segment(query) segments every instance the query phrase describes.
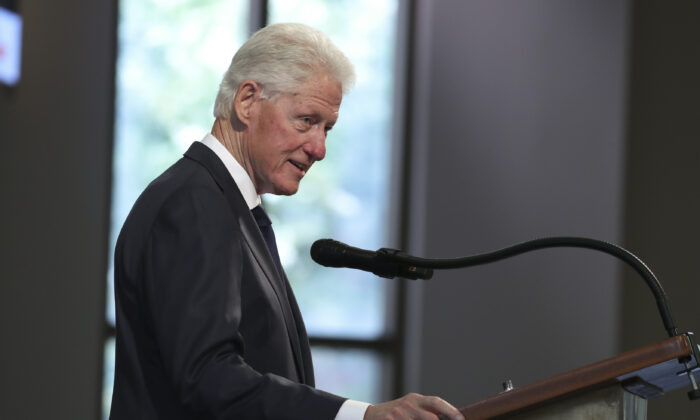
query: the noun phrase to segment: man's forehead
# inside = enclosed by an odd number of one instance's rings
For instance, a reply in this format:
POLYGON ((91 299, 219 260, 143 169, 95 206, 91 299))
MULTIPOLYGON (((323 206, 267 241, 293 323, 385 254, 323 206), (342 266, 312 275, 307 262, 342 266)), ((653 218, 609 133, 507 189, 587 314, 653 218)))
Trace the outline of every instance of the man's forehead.
POLYGON ((301 96, 314 98, 318 98, 335 105, 339 105, 342 100, 342 90, 340 82, 326 74, 319 74, 311 77, 302 84, 299 87, 293 95, 294 96, 301 96))

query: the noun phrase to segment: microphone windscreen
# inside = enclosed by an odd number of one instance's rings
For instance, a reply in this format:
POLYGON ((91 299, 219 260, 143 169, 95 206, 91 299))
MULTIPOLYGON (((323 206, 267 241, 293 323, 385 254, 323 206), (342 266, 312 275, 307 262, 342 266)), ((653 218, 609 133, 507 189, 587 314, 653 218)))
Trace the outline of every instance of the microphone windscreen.
POLYGON ((345 250, 348 246, 338 241, 331 239, 319 239, 313 243, 310 250, 311 258, 318 264, 329 267, 342 267, 344 261, 342 257, 345 250))

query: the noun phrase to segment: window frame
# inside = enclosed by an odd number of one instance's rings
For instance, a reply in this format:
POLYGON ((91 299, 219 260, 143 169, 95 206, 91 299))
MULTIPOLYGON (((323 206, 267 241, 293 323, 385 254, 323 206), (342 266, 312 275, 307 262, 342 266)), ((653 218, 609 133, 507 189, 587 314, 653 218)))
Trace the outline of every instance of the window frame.
MULTIPOLYGON (((412 105, 408 93, 412 76, 413 27, 415 19, 415 0, 398 0, 394 57, 391 135, 389 148, 391 157, 389 173, 388 224, 388 246, 406 249, 409 216, 408 212, 410 172, 406 162, 410 162, 410 124, 406 117, 410 112, 412 105)), ((323 347, 333 349, 366 350, 376 354, 382 359, 382 374, 380 378, 381 399, 386 400, 395 398, 405 393, 404 365, 406 360, 405 349, 406 279, 397 279, 387 281, 385 302, 386 308, 385 331, 383 335, 373 338, 356 338, 339 335, 321 337, 309 334, 310 347, 323 347)), ((266 25, 268 21, 268 0, 248 0, 248 9, 249 35, 266 25)), ((101 384, 105 377, 104 363, 108 341, 116 337, 116 329, 105 316, 102 352, 101 384)), ((99 392, 101 412, 105 411, 102 399, 103 394, 99 392)), ((117 21, 114 30, 119 30, 117 21)), ((116 59, 114 75, 116 79, 116 59)), ((107 252, 113 252, 110 246, 107 252)), ((110 193, 110 210, 112 198, 110 193)))

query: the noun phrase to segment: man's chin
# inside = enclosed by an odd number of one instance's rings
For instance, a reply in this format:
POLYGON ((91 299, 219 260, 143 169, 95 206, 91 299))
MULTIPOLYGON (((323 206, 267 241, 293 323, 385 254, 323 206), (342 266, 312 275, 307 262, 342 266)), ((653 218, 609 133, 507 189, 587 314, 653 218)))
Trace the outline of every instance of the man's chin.
POLYGON ((276 185, 273 194, 278 195, 289 196, 293 195, 298 192, 299 187, 299 183, 297 181, 296 183, 292 183, 283 185, 276 185))

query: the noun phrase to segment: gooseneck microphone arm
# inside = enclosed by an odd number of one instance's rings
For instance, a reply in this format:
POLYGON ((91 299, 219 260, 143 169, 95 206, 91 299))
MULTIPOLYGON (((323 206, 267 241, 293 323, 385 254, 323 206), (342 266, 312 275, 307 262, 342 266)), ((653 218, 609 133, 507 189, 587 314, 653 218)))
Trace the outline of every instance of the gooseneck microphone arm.
POLYGON ((571 247, 598 250, 616 257, 631 266, 645 281, 653 294, 665 328, 670 337, 676 336, 678 332, 672 317, 664 290, 655 275, 645 263, 631 252, 619 246, 607 242, 589 238, 579 237, 549 237, 524 242, 505 248, 487 253, 452 259, 430 259, 401 255, 387 255, 387 258, 422 267, 437 269, 451 269, 486 264, 518 255, 535 250, 558 247, 571 247))
MULTIPOLYGON (((629 251, 616 245, 595 239, 580 237, 549 237, 524 242, 505 248, 491 252, 466 257, 447 259, 432 259, 415 257, 393 249, 383 248, 372 254, 384 263, 408 266, 423 269, 447 269, 462 268, 490 263, 522 254, 531 251, 542 249, 558 247, 570 247, 591 249, 604 252, 616 257, 631 266, 645 281, 653 294, 665 328, 670 337, 678 336, 678 332, 670 312, 665 292, 654 274, 645 263, 629 251)), ((315 242, 312 248, 312 258, 314 253, 313 248, 320 248, 325 245, 324 241, 346 246, 348 246, 331 240, 324 239, 315 242)), ((344 265, 329 265, 314 258, 315 261, 323 265, 339 267, 344 265)))

